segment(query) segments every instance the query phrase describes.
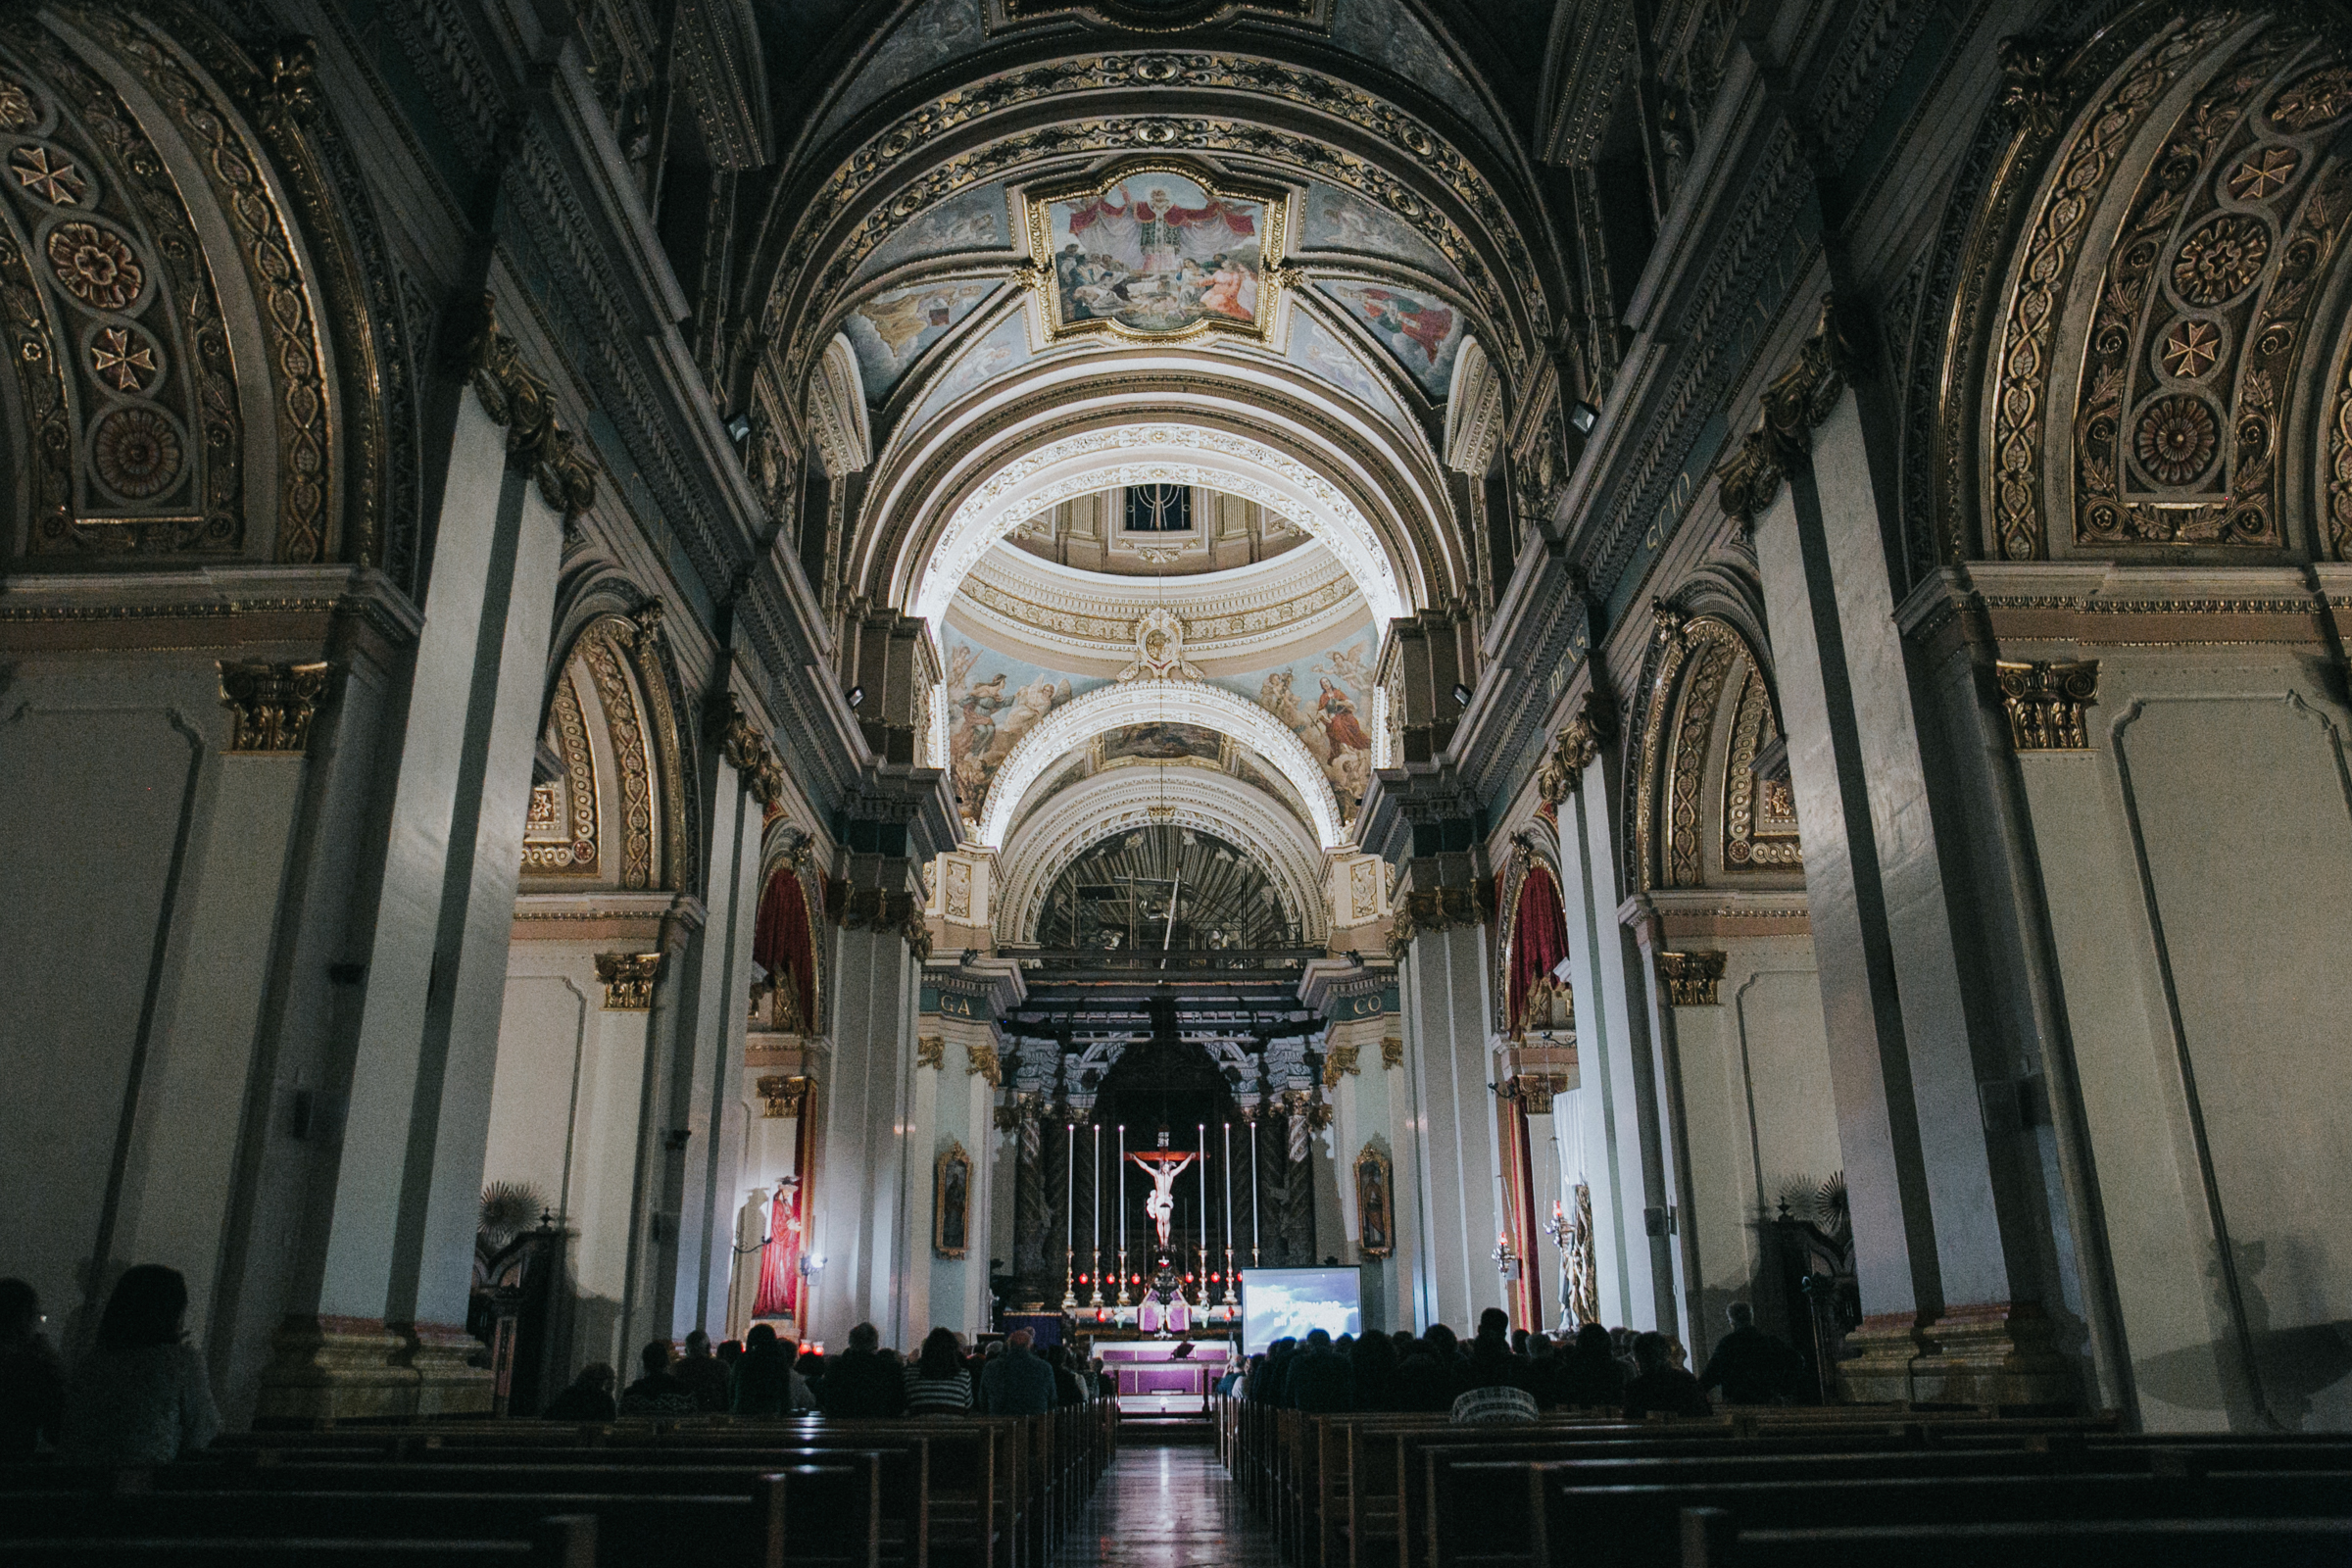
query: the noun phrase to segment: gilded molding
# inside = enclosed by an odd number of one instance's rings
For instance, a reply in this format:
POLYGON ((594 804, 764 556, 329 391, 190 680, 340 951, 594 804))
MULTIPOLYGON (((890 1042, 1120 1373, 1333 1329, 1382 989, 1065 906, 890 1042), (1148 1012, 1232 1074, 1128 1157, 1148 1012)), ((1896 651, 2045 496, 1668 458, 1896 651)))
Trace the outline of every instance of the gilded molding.
POLYGON ((1388 947, 1391 959, 1401 962, 1415 938, 1425 933, 1438 933, 1460 927, 1483 925, 1491 914, 1491 887, 1483 884, 1477 888, 1457 886, 1410 890, 1397 903, 1388 947))
POLYGON ((511 457, 531 471, 547 504, 570 524, 594 505, 598 472, 584 446, 558 424, 550 383, 525 364, 518 344, 498 326, 495 295, 484 292, 474 332, 461 350, 458 361, 490 418, 508 429, 507 448, 511 457))
POLYGON ((596 974, 605 987, 605 1010, 646 1011, 651 1009, 653 993, 664 955, 659 952, 633 954, 600 954, 595 956, 596 974))
POLYGON ((755 1091, 763 1100, 762 1119, 791 1119, 801 1115, 813 1085, 811 1079, 804 1075, 765 1075, 755 1080, 755 1091))
POLYGON ((1391 1070, 1400 1067, 1403 1062, 1403 1042, 1400 1036, 1391 1035, 1383 1038, 1381 1042, 1382 1061, 1384 1070, 1391 1070))
POLYGON ((326 694, 335 667, 327 662, 219 662, 220 702, 232 714, 231 739, 223 751, 232 755, 303 756, 307 753, 312 723, 326 694))
POLYGON ((2009 721, 2013 749, 2019 753, 2090 749, 2082 710, 2097 703, 2098 661, 2077 662, 1996 662, 1994 668, 1996 684, 2009 721))
POLYGON ((942 1069, 944 1061, 945 1040, 942 1036, 917 1036, 914 1053, 914 1065, 918 1068, 942 1069))
POLYGON ((1330 1047, 1325 1058, 1322 1077, 1326 1089, 1336 1089, 1342 1075, 1359 1075, 1360 1046, 1335 1044, 1330 1047))
POLYGON ((1656 956, 1658 972, 1668 991, 1670 1004, 1677 1006, 1720 1005, 1720 983, 1726 970, 1727 955, 1721 951, 1660 951, 1656 956))
POLYGON ((1727 515, 1748 522, 1770 507, 1790 467, 1809 460, 1812 433, 1828 416, 1858 369, 1858 359, 1840 324, 1836 297, 1826 293, 1821 299, 1816 330, 1799 349, 1796 359, 1764 389, 1759 428, 1743 439, 1734 456, 1718 469, 1718 497, 1727 515))
POLYGON ((966 1044, 967 1076, 983 1077, 992 1088, 1002 1088, 1004 1081, 1004 1071, 1001 1057, 995 1044, 988 1042, 966 1044))
POLYGON ((1580 699, 1570 718, 1555 737, 1553 748, 1535 776, 1540 797, 1546 803, 1557 806, 1581 783, 1586 771, 1598 757, 1603 747, 1615 738, 1617 725, 1613 707, 1606 694, 1597 689, 1589 689, 1580 699))

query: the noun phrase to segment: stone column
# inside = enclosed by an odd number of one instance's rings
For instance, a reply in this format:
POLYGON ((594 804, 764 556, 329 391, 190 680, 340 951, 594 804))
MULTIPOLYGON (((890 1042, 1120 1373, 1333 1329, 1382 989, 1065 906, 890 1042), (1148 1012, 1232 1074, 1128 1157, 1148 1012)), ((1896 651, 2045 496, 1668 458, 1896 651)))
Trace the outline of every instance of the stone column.
POLYGON ((1679 1318, 1665 1134, 1648 998, 1648 971, 1636 939, 1620 920, 1624 824, 1618 817, 1623 766, 1612 707, 1603 688, 1571 694, 1568 719, 1544 766, 1540 787, 1558 811, 1577 1033, 1582 1145, 1594 1219, 1595 1275, 1602 1317, 1613 1323, 1673 1332, 1679 1318))
POLYGON ((1015 1112, 1017 1119, 1014 1169, 1014 1237, 1011 1268, 1022 1302, 1044 1298, 1049 1268, 1046 1255, 1048 1220, 1044 1167, 1044 1111, 1039 1096, 1016 1095, 1015 1112))
POLYGON ((1724 471, 1725 510, 1750 519, 1766 603, 1799 819, 1866 1322, 1845 1381, 1858 1397, 1932 1397, 1946 1390, 1989 1388, 1976 1373, 1997 1373, 2002 1388, 2062 1395, 2069 1380, 2039 1311, 2048 1216, 2030 1213, 2008 1151, 1989 1138, 1978 1081, 2011 1078, 2016 1044, 1984 1010, 1985 990, 1963 981, 1977 957, 1961 940, 1971 923, 1970 892, 1954 874, 1958 841, 1950 793, 1932 780, 1893 600, 1898 522, 1886 490, 1890 450, 1845 382, 1853 360, 1826 302, 1821 329, 1765 394, 1765 420, 1724 471))
POLYGON ((1414 1239, 1410 1290, 1419 1326, 1442 1322, 1467 1333, 1486 1306, 1507 1305, 1491 1253, 1501 1219, 1497 1176, 1501 1163, 1492 1094, 1492 958, 1487 922, 1492 897, 1467 853, 1440 851, 1416 857, 1408 865, 1389 948, 1397 965, 1414 1128, 1415 1212, 1398 1222, 1414 1239))
POLYGON ((810 1222, 810 1254, 817 1267, 810 1331, 830 1348, 844 1343, 851 1326, 870 1320, 890 1342, 904 1332, 906 1286, 917 1252, 906 1223, 911 1166, 907 1148, 921 961, 929 947, 912 863, 902 855, 853 854, 828 891, 826 915, 835 925, 829 961, 833 1004, 830 1081, 821 1084, 823 1200, 810 1222))
MULTIPOLYGON (((1396 971, 1391 964, 1377 958, 1359 963, 1339 959, 1309 959, 1299 986, 1300 999, 1329 1021, 1324 1047, 1324 1097, 1331 1109, 1340 1233, 1323 1250, 1363 1266, 1363 1320, 1368 1330, 1405 1327, 1406 1304, 1399 1294, 1399 1223, 1419 1202, 1412 1162, 1398 1156, 1411 1143, 1411 1130, 1402 1110, 1405 1105, 1402 1040, 1398 1028, 1396 971), (1386 1165, 1386 1223, 1369 1228, 1358 1200, 1358 1166, 1368 1157, 1386 1165)), ((1237 1261, 1247 1264, 1247 1192, 1236 1181, 1237 1261)))
POLYGON ((488 1376, 465 1366, 470 1263, 525 817, 565 517, 593 500, 594 474, 552 417, 550 395, 485 308, 456 411, 400 758, 390 780, 390 834, 365 961, 365 995, 349 1027, 347 1067, 338 1079, 348 1103, 315 1281, 300 1289, 278 1359, 264 1376, 263 1417, 487 1410, 488 1376))

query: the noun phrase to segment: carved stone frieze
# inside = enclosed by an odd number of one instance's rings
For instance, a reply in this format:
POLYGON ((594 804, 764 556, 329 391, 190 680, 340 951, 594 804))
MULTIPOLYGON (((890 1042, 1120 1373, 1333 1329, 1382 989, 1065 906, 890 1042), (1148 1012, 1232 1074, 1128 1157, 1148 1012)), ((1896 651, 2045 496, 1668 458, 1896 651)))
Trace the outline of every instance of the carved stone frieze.
POLYGON ((2083 710, 2097 701, 2098 661, 2077 662, 1996 662, 1995 680, 2009 723, 2013 747, 2018 753, 2089 749, 2083 710))
POLYGON ((596 974, 605 987, 604 1009, 609 1010, 637 1011, 651 1010, 653 993, 664 956, 659 952, 648 953, 600 954, 595 956, 596 974))
POLYGON ((1721 951, 1661 951, 1656 956, 1659 977, 1666 987, 1670 1004, 1676 1006, 1720 1005, 1719 988, 1726 968, 1727 955, 1721 951))
POLYGON ((228 754, 301 756, 307 753, 313 720, 330 686, 334 666, 325 662, 220 662, 220 702, 232 714, 231 738, 225 750, 228 754))

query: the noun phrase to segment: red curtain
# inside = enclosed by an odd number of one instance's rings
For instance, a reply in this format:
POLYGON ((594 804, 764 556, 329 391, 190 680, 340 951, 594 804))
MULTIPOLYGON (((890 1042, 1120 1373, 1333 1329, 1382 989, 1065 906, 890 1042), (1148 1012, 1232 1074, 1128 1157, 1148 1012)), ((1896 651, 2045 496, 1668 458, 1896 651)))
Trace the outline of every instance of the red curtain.
POLYGON ((794 982, 800 1033, 815 1032, 815 967, 812 934, 807 898, 796 870, 787 866, 774 872, 763 894, 756 921, 754 960, 771 976, 789 972, 794 982))
POLYGON ((1537 981, 1546 977, 1568 954, 1563 902, 1556 882, 1545 864, 1533 864, 1522 882, 1514 915, 1508 1000, 1508 1016, 1513 1030, 1523 1026, 1530 991, 1537 981))
POLYGON ((754 1318, 793 1317, 797 1323, 800 1286, 799 1264, 801 1250, 800 1187, 798 1183, 779 1183, 770 1205, 766 1245, 762 1250, 760 1280, 752 1314, 754 1318))

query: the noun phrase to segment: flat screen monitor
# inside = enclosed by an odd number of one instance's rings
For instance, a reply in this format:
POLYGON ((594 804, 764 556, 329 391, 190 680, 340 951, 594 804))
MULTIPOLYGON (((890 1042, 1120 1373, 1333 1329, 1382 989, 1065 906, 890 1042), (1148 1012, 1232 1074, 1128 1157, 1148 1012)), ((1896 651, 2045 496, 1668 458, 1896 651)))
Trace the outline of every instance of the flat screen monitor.
POLYGON ((1243 1353, 1258 1354, 1282 1337, 1302 1338, 1313 1329, 1325 1329, 1333 1338, 1361 1332, 1360 1270, 1348 1268, 1242 1268, 1243 1353))

